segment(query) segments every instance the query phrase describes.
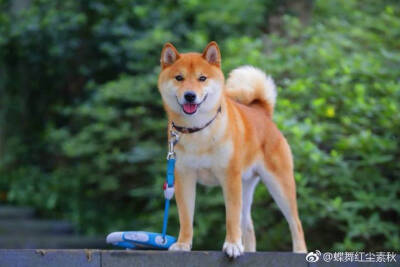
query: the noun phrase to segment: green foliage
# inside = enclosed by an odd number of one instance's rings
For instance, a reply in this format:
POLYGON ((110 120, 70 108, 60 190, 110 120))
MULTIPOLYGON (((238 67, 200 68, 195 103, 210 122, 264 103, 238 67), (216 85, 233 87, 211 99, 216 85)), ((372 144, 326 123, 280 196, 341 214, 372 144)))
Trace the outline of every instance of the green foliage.
MULTIPOLYGON (((6 90, 0 92, 0 191, 5 191, 9 202, 33 205, 48 216, 62 216, 74 221, 85 233, 103 233, 124 229, 159 231, 161 226, 163 201, 161 189, 165 173, 166 134, 166 119, 156 87, 160 50, 164 42, 171 41, 182 51, 200 50, 213 38, 221 45, 225 73, 240 65, 251 64, 261 68, 274 77, 279 86, 279 95, 274 119, 290 143, 294 154, 299 208, 309 249, 332 250, 400 250, 400 181, 399 149, 400 117, 400 49, 398 45, 400 34, 400 5, 395 1, 315 1, 310 24, 304 27, 295 16, 283 15, 283 35, 265 34, 268 16, 279 7, 276 1, 231 1, 227 2, 187 0, 177 1, 61 1, 33 1, 30 7, 18 14, 0 13, 0 86, 6 90)), ((223 198, 219 188, 206 188, 199 186, 196 206, 194 249, 221 249, 225 234, 223 198)), ((259 250, 290 250, 291 246, 286 222, 265 188, 260 185, 256 190, 253 211, 259 250)), ((177 235, 178 227, 177 210, 173 204, 169 232, 177 235)), ((0 1, 1 10, 6 10, 12 1, 0 1)))
MULTIPOLYGON (((296 18, 286 17, 287 38, 270 36, 266 43, 270 52, 252 64, 261 66, 275 77, 280 85, 275 120, 287 137, 294 153, 300 212, 304 224, 310 249, 339 250, 398 250, 400 246, 399 234, 400 206, 399 194, 400 190, 399 173, 400 93, 400 50, 397 42, 400 32, 399 6, 389 2, 385 4, 370 2, 364 7, 364 3, 353 1, 338 1, 332 6, 326 1, 316 2, 312 26, 302 29, 296 18)), ((276 235, 275 219, 270 222, 259 219, 261 227, 268 229, 261 239, 276 235)), ((254 205, 265 206, 265 192, 259 191, 254 205)), ((237 45, 236 49, 242 50, 253 44, 244 40, 241 48, 237 45)))

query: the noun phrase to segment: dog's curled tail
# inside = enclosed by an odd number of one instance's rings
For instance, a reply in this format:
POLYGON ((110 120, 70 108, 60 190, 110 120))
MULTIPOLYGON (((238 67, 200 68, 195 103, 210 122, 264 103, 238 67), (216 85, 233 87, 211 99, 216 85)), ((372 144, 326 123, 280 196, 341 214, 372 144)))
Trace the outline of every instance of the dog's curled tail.
POLYGON ((227 82, 227 95, 240 103, 247 105, 258 102, 265 108, 269 116, 272 117, 276 100, 277 94, 276 87, 274 82, 272 78, 268 76, 261 70, 251 66, 242 66, 235 69, 230 72, 227 82))

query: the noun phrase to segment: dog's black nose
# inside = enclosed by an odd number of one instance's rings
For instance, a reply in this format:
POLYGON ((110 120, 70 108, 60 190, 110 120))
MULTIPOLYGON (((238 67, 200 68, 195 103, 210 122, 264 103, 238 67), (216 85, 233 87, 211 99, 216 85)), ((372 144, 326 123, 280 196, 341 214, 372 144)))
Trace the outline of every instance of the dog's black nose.
POLYGON ((196 94, 194 92, 190 91, 186 92, 185 91, 184 97, 186 101, 191 103, 195 101, 196 97, 196 94))

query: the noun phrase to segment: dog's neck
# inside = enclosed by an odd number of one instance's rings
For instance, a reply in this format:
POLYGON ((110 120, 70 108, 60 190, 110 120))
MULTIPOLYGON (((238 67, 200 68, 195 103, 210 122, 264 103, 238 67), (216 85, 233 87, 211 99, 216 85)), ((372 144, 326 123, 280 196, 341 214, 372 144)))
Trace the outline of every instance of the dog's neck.
POLYGON ((171 130, 175 130, 176 131, 183 128, 182 134, 189 135, 197 134, 195 135, 197 136, 211 133, 213 128, 224 126, 220 123, 226 120, 226 102, 224 94, 220 100, 213 109, 205 113, 201 113, 192 115, 191 116, 173 112, 169 112, 168 114, 171 130), (185 132, 186 129, 197 129, 193 133, 185 132), (175 129, 172 129, 173 124, 177 126, 175 129))
POLYGON ((217 117, 221 111, 221 106, 220 106, 217 111, 213 118, 207 122, 207 123, 199 127, 188 127, 180 126, 175 124, 174 121, 171 122, 172 126, 173 129, 181 133, 188 134, 189 134, 201 131, 202 130, 209 126, 217 117))

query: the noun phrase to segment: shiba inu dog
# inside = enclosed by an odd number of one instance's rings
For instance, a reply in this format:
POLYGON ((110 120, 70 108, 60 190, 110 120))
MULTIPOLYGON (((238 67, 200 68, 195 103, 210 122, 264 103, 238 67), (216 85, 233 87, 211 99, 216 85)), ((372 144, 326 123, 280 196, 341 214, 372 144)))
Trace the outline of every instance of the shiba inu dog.
POLYGON ((256 242, 251 213, 251 208, 254 190, 260 180, 265 184, 288 222, 291 234, 294 252, 307 252, 302 226, 297 212, 296 192, 291 151, 289 145, 272 120, 277 93, 273 80, 260 70, 250 66, 239 67, 231 72, 226 82, 221 67, 221 55, 217 43, 211 41, 202 53, 179 53, 173 45, 168 43, 163 47, 161 55, 161 71, 158 81, 158 85, 169 120, 169 130, 181 132, 179 142, 176 146, 175 193, 179 213, 180 229, 178 240, 169 250, 191 250, 193 231, 192 227, 195 203, 196 184, 213 185, 220 185, 223 189, 226 211, 226 237, 223 249, 230 258, 240 256, 245 251, 256 251, 256 242))

